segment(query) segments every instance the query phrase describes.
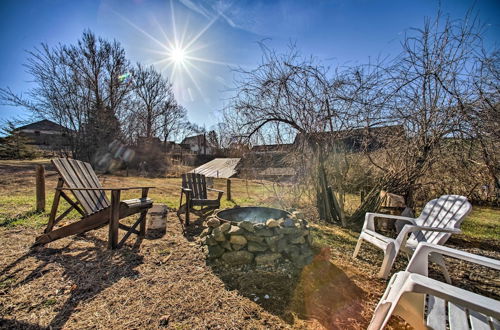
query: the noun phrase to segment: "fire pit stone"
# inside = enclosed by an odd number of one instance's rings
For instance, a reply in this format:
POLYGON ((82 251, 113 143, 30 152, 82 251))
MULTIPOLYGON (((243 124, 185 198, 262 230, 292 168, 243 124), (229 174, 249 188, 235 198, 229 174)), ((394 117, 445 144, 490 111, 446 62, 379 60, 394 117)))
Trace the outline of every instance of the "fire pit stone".
POLYGON ((307 221, 303 219, 300 213, 296 212, 290 213, 279 209, 260 207, 242 207, 219 211, 206 221, 207 228, 202 232, 203 244, 207 246, 208 258, 221 260, 225 263, 231 265, 241 265, 254 263, 258 265, 270 265, 283 258, 289 259, 296 267, 300 268, 312 261, 313 253, 311 246, 312 241, 307 221))

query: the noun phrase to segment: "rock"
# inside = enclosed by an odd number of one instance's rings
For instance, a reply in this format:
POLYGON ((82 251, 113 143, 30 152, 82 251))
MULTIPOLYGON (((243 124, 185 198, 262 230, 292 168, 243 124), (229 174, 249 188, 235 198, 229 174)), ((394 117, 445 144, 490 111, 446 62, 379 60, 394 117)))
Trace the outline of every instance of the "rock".
POLYGON ((288 218, 283 222, 282 226, 283 224, 283 227, 293 227, 295 226, 295 222, 292 219, 288 218))
POLYGON ((272 236, 270 237, 265 237, 265 240, 267 244, 273 252, 277 252, 277 242, 283 237, 281 236, 272 236))
POLYGON ((205 237, 211 233, 212 229, 210 226, 209 228, 205 228, 200 235, 200 239, 201 238, 205 237))
POLYGON ((306 244, 304 244, 300 246, 300 251, 302 255, 308 256, 312 256, 314 253, 312 249, 306 244))
POLYGON ((256 231, 267 227, 266 226, 264 223, 258 223, 254 225, 254 228, 256 231))
POLYGON ((255 232, 254 225, 252 222, 248 221, 243 221, 238 224, 239 226, 240 227, 250 232, 255 232))
POLYGON ((305 266, 311 262, 312 261, 312 257, 310 256, 301 255, 298 255, 291 257, 291 259, 293 263, 297 268, 301 268, 305 266))
POLYGON ((276 232, 280 234, 293 235, 299 234, 301 231, 301 230, 295 227, 277 227, 279 228, 275 228, 276 232))
POLYGON ((217 242, 212 235, 210 235, 205 238, 205 242, 204 243, 209 246, 217 245, 218 244, 217 242))
POLYGON ((276 245, 276 252, 283 252, 286 248, 288 245, 287 240, 284 238, 283 238, 279 240, 276 245))
POLYGON ((239 235, 237 234, 242 234, 246 231, 244 229, 237 226, 232 225, 229 230, 228 233, 228 234, 232 235, 234 234, 239 235))
POLYGON ((227 250, 231 251, 232 249, 231 244, 227 241, 225 241, 220 244, 220 245, 227 250))
POLYGON ((279 227, 280 225, 278 221, 272 218, 271 218, 266 221, 266 226, 270 228, 279 227))
POLYGON ((210 246, 208 247, 209 253, 208 257, 211 258, 217 258, 221 257, 224 254, 225 250, 224 248, 218 245, 213 245, 215 246, 210 246))
POLYGON ((245 236, 247 240, 247 241, 251 241, 260 243, 264 242, 264 237, 260 237, 253 234, 245 234, 245 236))
POLYGON ((206 223, 208 227, 218 227, 220 224, 220 220, 214 217, 213 217, 209 219, 208 219, 206 223))
POLYGON ((247 240, 244 236, 240 235, 231 235, 230 238, 230 243, 235 244, 241 245, 243 246, 247 244, 247 240))
POLYGON ((253 252, 263 252, 267 250, 268 248, 266 245, 255 242, 249 242, 247 247, 248 251, 253 252))
POLYGON ((231 244, 233 250, 236 251, 240 250, 245 246, 241 245, 235 244, 231 244))
POLYGON ((229 223, 224 223, 218 227, 223 233, 227 233, 230 229, 231 228, 231 224, 229 223))
POLYGON ((262 228, 264 229, 256 230, 255 234, 258 236, 265 237, 275 236, 274 235, 274 231, 268 228, 262 228))
POLYGON ((304 217, 302 212, 297 211, 293 211, 292 214, 293 217, 298 219, 302 219, 304 217))
POLYGON ((255 260, 256 264, 271 264, 273 263, 280 258, 281 258, 281 254, 279 253, 265 253, 255 257, 255 260))
POLYGON ((305 242, 305 240, 303 236, 299 236, 292 238, 289 240, 291 244, 304 244, 305 242))
POLYGON ((241 250, 239 251, 227 252, 222 255, 222 260, 228 264, 233 265, 239 265, 248 264, 252 262, 254 258, 254 255, 247 251, 241 250))
POLYGON ((222 225, 218 227, 214 228, 213 233, 212 232, 213 237, 216 241, 221 242, 226 240, 225 237, 224 233, 221 230, 222 225))

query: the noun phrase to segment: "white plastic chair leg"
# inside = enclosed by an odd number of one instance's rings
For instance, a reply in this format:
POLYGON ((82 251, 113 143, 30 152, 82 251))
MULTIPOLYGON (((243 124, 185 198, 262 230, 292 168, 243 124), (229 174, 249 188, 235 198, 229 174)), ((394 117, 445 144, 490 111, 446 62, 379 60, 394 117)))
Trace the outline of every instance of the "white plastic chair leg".
POLYGON ((440 254, 435 253, 431 253, 429 256, 430 261, 431 261, 435 263, 439 266, 443 273, 445 280, 448 284, 451 284, 451 279, 448 271, 446 265, 445 261, 442 255, 440 254))
POLYGON ((384 251, 384 257, 382 265, 378 275, 378 277, 383 279, 387 279, 392 267, 396 257, 396 250, 393 244, 389 244, 384 251))
POLYGON ((359 238, 356 245, 354 252, 352 257, 355 258, 356 258, 358 254, 361 247, 363 241, 362 238, 359 238))

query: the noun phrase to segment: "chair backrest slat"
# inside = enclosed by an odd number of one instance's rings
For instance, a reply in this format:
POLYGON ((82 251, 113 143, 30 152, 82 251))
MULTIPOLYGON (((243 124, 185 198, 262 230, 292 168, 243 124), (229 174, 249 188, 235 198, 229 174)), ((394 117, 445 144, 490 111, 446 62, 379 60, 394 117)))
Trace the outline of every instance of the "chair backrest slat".
MULTIPOLYGON (((459 229, 463 220, 471 210, 472 206, 468 201, 466 197, 457 195, 444 195, 436 199, 432 200, 427 203, 419 217, 415 221, 417 225, 440 228, 450 228, 459 229)), ((412 234, 409 240, 413 240, 419 242, 423 241, 436 244, 444 244, 451 235, 450 233, 427 231, 419 231, 412 234)))
POLYGON ((192 190, 192 198, 197 199, 207 199, 206 179, 204 175, 193 173, 182 174, 182 187, 187 188, 192 190))
MULTIPOLYGON (((97 185, 95 181, 97 178, 89 163, 88 164, 77 160, 60 158, 52 161, 57 170, 69 188, 102 188, 99 182, 97 185), (89 172, 93 173, 96 179, 90 176, 89 172)), ((73 190, 72 193, 82 206, 87 214, 91 214, 109 206, 109 202, 105 196, 103 197, 104 191, 83 191, 73 190)))

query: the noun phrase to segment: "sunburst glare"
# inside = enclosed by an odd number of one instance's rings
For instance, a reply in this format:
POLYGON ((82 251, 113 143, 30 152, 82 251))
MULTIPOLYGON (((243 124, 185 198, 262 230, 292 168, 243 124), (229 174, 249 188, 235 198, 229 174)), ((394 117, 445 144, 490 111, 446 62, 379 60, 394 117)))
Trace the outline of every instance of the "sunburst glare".
MULTIPOLYGON (((198 31, 188 31, 188 19, 185 20, 183 31, 179 34, 173 3, 174 2, 170 1, 171 22, 172 26, 170 33, 166 33, 161 23, 155 18, 152 18, 158 29, 157 33, 147 32, 119 13, 114 12, 128 24, 159 46, 157 49, 147 49, 151 52, 160 55, 159 60, 150 63, 162 71, 169 71, 170 78, 177 90, 186 90, 190 88, 185 84, 188 79, 191 83, 189 85, 194 86, 200 95, 205 98, 204 94, 197 81, 194 72, 208 76, 196 63, 204 63, 216 65, 232 65, 228 63, 207 58, 199 52, 207 46, 200 42, 200 38, 204 35, 217 20, 220 15, 213 18, 202 28, 198 31), (161 35, 161 40, 152 35, 161 35), (193 37, 186 37, 190 35, 193 37)), ((191 95, 190 90, 187 94, 191 95)))

